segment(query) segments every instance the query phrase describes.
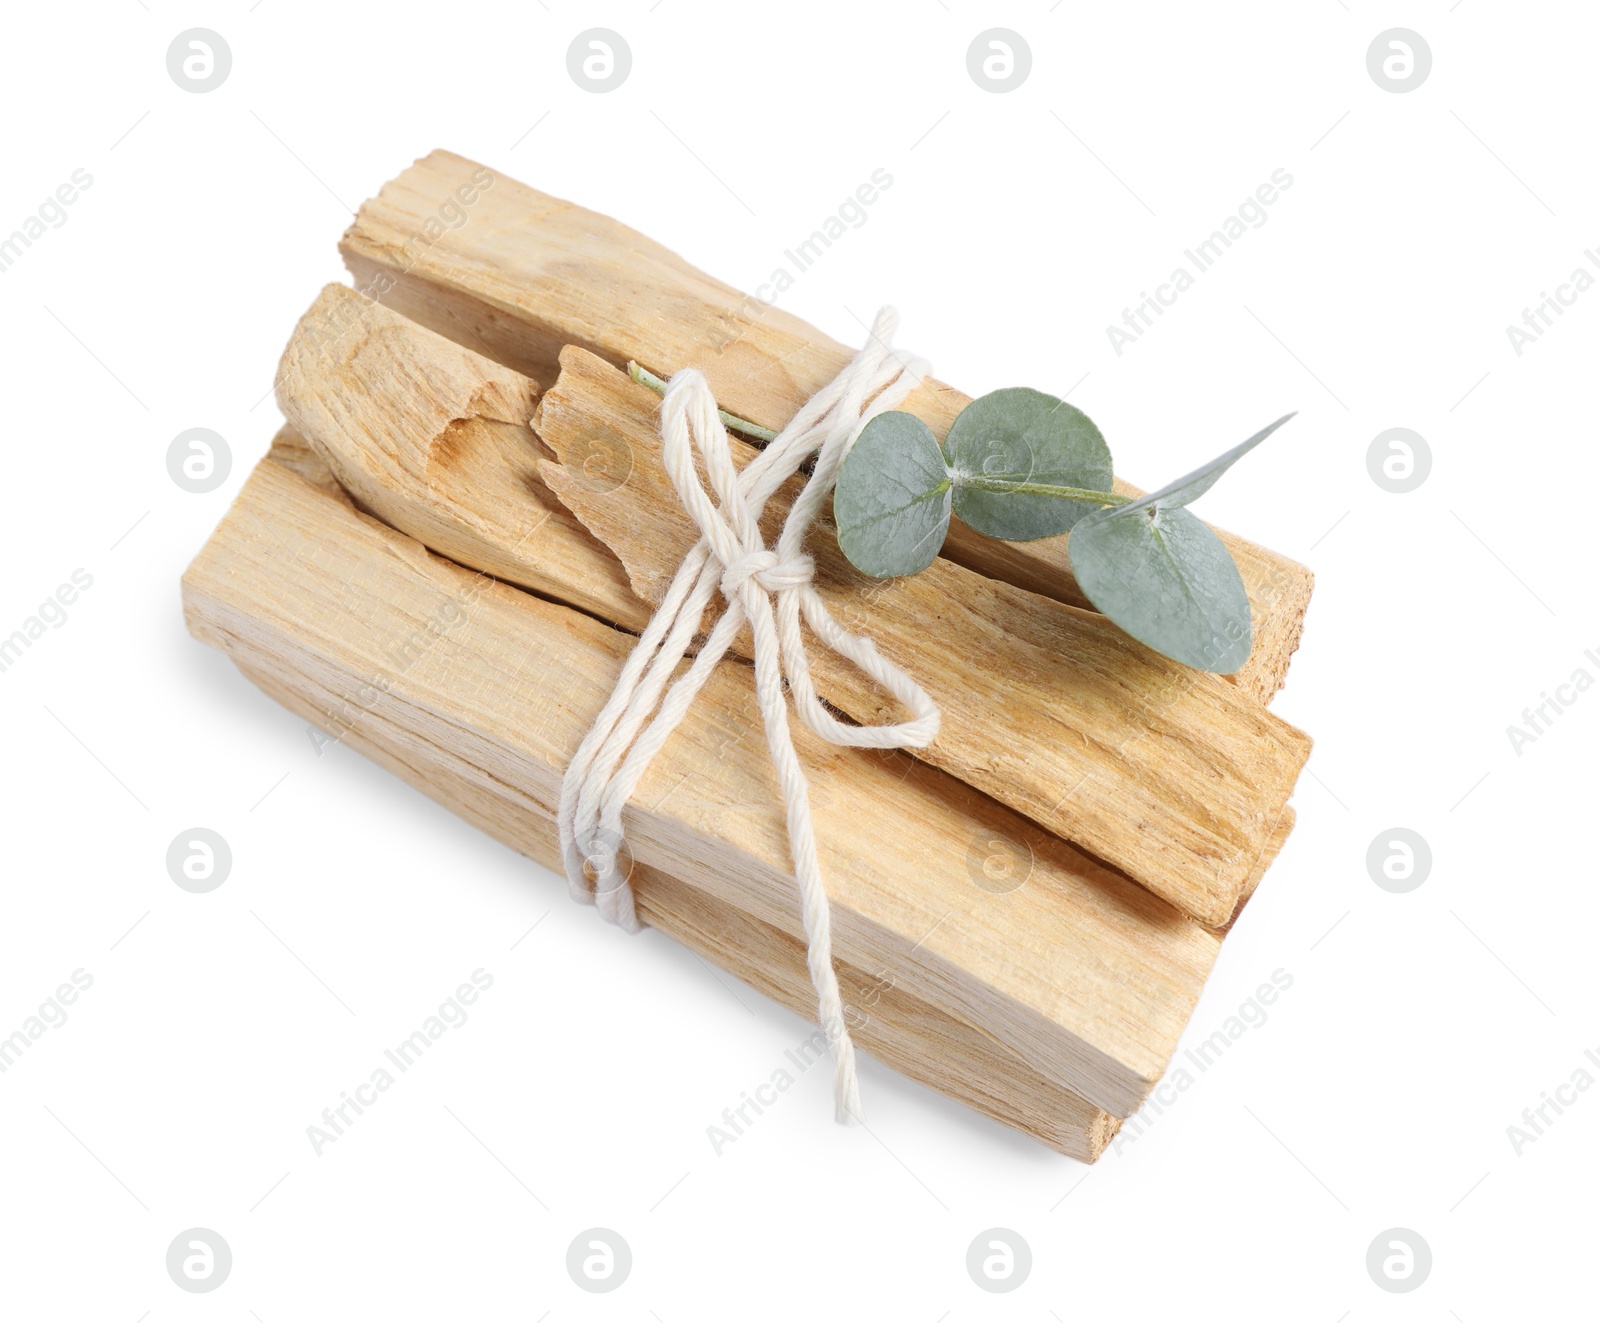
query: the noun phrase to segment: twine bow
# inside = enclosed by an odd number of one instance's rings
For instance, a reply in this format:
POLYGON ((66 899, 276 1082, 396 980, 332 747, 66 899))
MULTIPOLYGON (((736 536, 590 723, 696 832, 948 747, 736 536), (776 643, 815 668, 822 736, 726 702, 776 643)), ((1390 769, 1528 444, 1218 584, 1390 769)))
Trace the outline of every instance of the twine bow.
POLYGON ((847 632, 835 621, 813 585, 814 563, 801 547, 861 429, 874 415, 896 407, 928 372, 925 360, 902 360, 888 347, 898 316, 886 307, 876 319, 866 344, 839 375, 805 404, 786 427, 743 471, 736 470, 714 396, 700 372, 686 368, 672 376, 661 406, 663 462, 677 494, 701 533, 621 672, 615 689, 574 756, 563 781, 558 823, 564 864, 574 898, 596 904, 605 918, 633 932, 640 929, 626 868, 620 862, 623 808, 648 766, 748 621, 752 630, 756 695, 785 806, 787 830, 808 946, 807 961, 834 1064, 836 1118, 847 1123, 861 1113, 854 1050, 832 961, 830 911, 818 863, 806 778, 792 743, 784 694, 785 679, 802 722, 824 739, 839 745, 880 748, 924 747, 938 735, 939 709, 906 673, 880 655, 870 639, 847 632), (834 718, 813 690, 800 624, 802 617, 813 635, 887 689, 913 716, 893 725, 855 726, 834 718), (759 524, 767 500, 816 453, 813 474, 791 507, 774 548, 764 545, 759 524), (667 688, 718 588, 728 603, 688 670, 667 688), (702 486, 693 460, 698 448, 712 491, 702 486))

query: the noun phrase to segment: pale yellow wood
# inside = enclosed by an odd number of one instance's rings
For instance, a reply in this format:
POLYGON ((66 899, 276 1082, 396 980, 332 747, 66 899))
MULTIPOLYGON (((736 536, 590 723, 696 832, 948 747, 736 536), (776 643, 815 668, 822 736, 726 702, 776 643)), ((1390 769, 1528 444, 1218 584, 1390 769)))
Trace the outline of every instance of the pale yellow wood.
MULTIPOLYGON (((1147 892, 954 779, 912 761, 823 746, 798 729, 796 739, 811 778, 817 837, 841 960, 982 1031, 1046 1078, 1115 1116, 1127 1116, 1161 1075, 1220 947, 1218 938, 1147 892), (1002 894, 990 888, 981 865, 995 840, 1010 841, 1032 862, 1023 885, 1002 894)), ((632 640, 605 624, 453 564, 276 464, 260 467, 183 580, 190 628, 250 668, 300 676, 329 693, 334 706, 320 721, 335 734, 370 714, 452 754, 484 784, 497 784, 553 813, 562 771, 611 686, 632 640)), ((798 939, 801 934, 782 818, 746 666, 728 661, 651 767, 625 817, 637 858, 798 939)))
MULTIPOLYGON (((1211 927, 1225 923, 1235 910, 1309 753, 1310 740, 1234 685, 1176 663, 1137 643, 1102 616, 1033 594, 940 559, 920 574, 885 582, 863 576, 842 556, 831 525, 821 520, 806 544, 817 565, 816 586, 834 616, 915 677, 942 711, 941 735, 919 755, 1114 865, 1211 927)), ((561 460, 540 466, 547 485, 623 563, 637 594, 656 605, 698 533, 665 474, 659 435, 659 397, 587 351, 570 348, 562 353, 562 374, 541 400, 533 429, 561 460), (596 484, 581 466, 599 434, 625 482, 596 484)), ((822 696, 859 721, 879 723, 903 717, 893 699, 832 651, 816 647, 810 664, 822 696)), ((770 544, 803 480, 796 477, 770 502, 765 523, 770 544)), ((742 468, 757 451, 733 437, 734 463, 742 468)))
POLYGON ((366 509, 458 562, 517 582, 520 565, 537 562, 550 581, 527 586, 582 585, 580 606, 626 626, 640 629, 648 616, 617 561, 546 488, 538 475, 539 445, 526 427, 538 393, 534 381, 427 332, 339 285, 329 285, 297 327, 279 365, 276 391, 285 414, 304 437, 343 437, 348 443, 322 449, 339 483, 366 509), (414 348, 423 336, 432 352, 425 363, 418 362, 414 348))
POLYGON ((1296 821, 1295 809, 1286 806, 1267 842, 1254 868, 1246 881, 1235 909, 1226 922, 1215 929, 1223 935, 1230 931, 1239 918, 1248 902, 1255 893, 1292 832, 1296 821))
MULTIPOLYGON (((284 427, 272 441, 272 461, 295 472, 349 507, 352 501, 326 462, 292 427, 284 427)), ((1294 828, 1294 808, 1285 808, 1248 878, 1229 921, 1215 931, 1226 933, 1237 921, 1294 828)), ((597 437, 597 453, 605 455, 605 467, 595 470, 595 482, 608 482, 614 475, 613 466, 630 462, 612 444, 597 437)), ((593 605, 585 610, 603 610, 608 579, 602 578, 597 587, 592 584, 581 591, 593 605)), ((511 582, 518 582, 518 574, 534 579, 529 562, 516 562, 509 566, 511 582)), ((540 490, 538 476, 528 473, 528 479, 536 491, 540 490)), ((649 609, 637 602, 637 610, 641 617, 649 609)), ((494 560, 494 548, 485 549, 485 557, 494 560)), ((449 511, 446 503, 435 514, 449 511)), ((395 501, 395 509, 406 509, 395 501)), ((553 492, 549 501, 557 502, 553 492)), ((385 488, 390 499, 395 495, 385 488)))
MULTIPOLYGON (((1116 1131, 1118 1121, 1026 1067, 1018 1058, 970 1026, 932 1008, 889 982, 881 981, 841 962, 837 969, 855 1040, 862 1049, 904 1074, 1079 1161, 1094 1162, 1116 1131)), ((644 920, 804 1018, 814 1018, 815 1000, 800 942, 658 870, 637 863, 632 876, 637 908, 644 920)), ((342 740, 461 817, 544 866, 559 871, 554 823, 536 804, 500 784, 488 782, 440 746, 415 737, 369 710, 356 713, 342 740)), ((298 673, 241 664, 242 673, 275 700, 314 724, 340 701, 298 673)))
MULTIPOLYGON (((940 560, 920 575, 885 583, 863 578, 840 555, 830 527, 823 525, 811 537, 822 590, 837 618, 873 640, 926 687, 944 714, 940 737, 921 756, 1109 862, 1211 927, 1231 918, 1310 749, 1307 739, 1235 687, 1156 655, 1096 614, 1046 599, 940 560)), ((529 380, 398 315, 341 286, 328 286, 298 326, 284 355, 278 396, 286 414, 365 507, 451 558, 637 630, 646 612, 618 575, 617 559, 573 522, 568 507, 625 565, 637 596, 654 605, 696 535, 660 463, 656 396, 584 350, 567 349, 561 378, 539 407, 538 429, 562 462, 542 464, 538 441, 510 418, 533 407, 529 380)), ((815 650, 813 663, 822 695, 860 721, 893 720, 892 701, 826 649, 815 650)), ((769 522, 779 520, 792 492, 773 501, 769 522)), ((741 465, 755 452, 735 442, 741 465)))
MULTIPOLYGON (((615 220, 552 197, 447 151, 435 151, 406 170, 362 206, 340 247, 357 286, 426 326, 546 383, 553 381, 561 348, 578 345, 621 367, 632 358, 665 377, 684 365, 704 371, 725 410, 776 430, 844 365, 853 352, 782 309, 765 305, 694 268, 676 254, 615 220)), ((1313 581, 1306 567, 1233 535, 1222 533, 1246 583, 1254 618, 1254 648, 1236 681, 1265 702, 1280 688, 1298 640, 1313 581)), ((944 555, 974 570, 1071 604, 1087 606, 1070 573, 1065 536, 1028 543, 1004 543, 977 535, 955 520, 944 555)), ((923 417, 941 438, 969 397, 935 381, 902 406, 923 417)), ((1138 489, 1119 481, 1117 490, 1133 495, 1138 489)))

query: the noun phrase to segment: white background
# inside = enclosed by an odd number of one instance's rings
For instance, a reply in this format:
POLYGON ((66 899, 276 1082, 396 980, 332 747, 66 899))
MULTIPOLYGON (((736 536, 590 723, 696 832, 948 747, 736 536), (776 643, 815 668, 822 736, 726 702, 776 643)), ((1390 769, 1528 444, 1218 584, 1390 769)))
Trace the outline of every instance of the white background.
POLYGON ((1594 692, 1518 756, 1505 729, 1600 649, 1593 585, 1595 292, 1518 357, 1505 331, 1599 245, 1592 6, 1315 0, 1218 6, 1000 2, 341 5, 109 1, 8 7, 0 63, 6 146, 0 235, 82 167, 94 183, 1 279, 8 467, 0 635, 15 629, 78 567, 94 584, 0 679, 5 765, 0 1034, 12 1032, 77 968, 94 984, 0 1079, 0 1315, 32 1319, 635 1318, 950 1318, 1498 1319, 1592 1315, 1597 1089, 1517 1153, 1506 1129, 1600 1050, 1594 967, 1594 692), (1301 416, 1206 497, 1202 514, 1314 567, 1318 589, 1280 713, 1316 736, 1293 838, 1225 947, 1186 1041, 1207 1037, 1277 968, 1293 988, 1144 1134, 1087 1169, 869 1063, 863 1085, 872 1133, 833 1125, 826 1071, 812 1071, 719 1157, 705 1129, 778 1066, 809 1028, 654 933, 632 940, 566 900, 564 886, 341 747, 317 756, 304 727, 183 630, 177 582, 279 424, 269 390, 281 345, 321 284, 344 277, 334 244, 362 198, 435 146, 623 219, 736 285, 754 286, 879 166, 895 183, 781 304, 850 343, 881 301, 902 308, 902 340, 971 394, 1018 383, 1065 393, 1100 423, 1129 479, 1158 484, 1293 407, 1301 416), (305 1131, 477 967, 495 978, 469 1018, 319 1157, 305 1131), (1280 166, 1295 182, 1199 285, 1119 357, 1105 331, 1280 166), (168 1242, 194 1225, 226 1237, 235 1267, 216 1294, 185 1295, 164 1271, 168 1242), (599 1224, 628 1239, 634 1270, 612 1295, 580 1292, 563 1265, 573 1235, 599 1224), (999 1225, 1032 1245, 1033 1275, 1011 1295, 981 1293, 964 1268, 968 1242, 999 1225), (586 94, 566 74, 567 43, 593 25, 625 35, 634 71, 613 94, 586 94), (235 862, 220 890, 192 896, 167 878, 168 842, 195 825, 222 833, 235 862), (1380 1292, 1364 1267, 1373 1236, 1400 1225, 1428 1240, 1433 1274, 1414 1294, 1380 1292), (197 425, 221 432, 235 459, 223 489, 193 496, 167 477, 168 443, 197 425), (1424 886, 1393 896, 1368 878, 1368 843, 1395 825, 1423 833, 1435 858, 1424 886), (1017 92, 985 93, 965 70, 972 37, 1000 24, 1025 36, 1034 68, 1017 92), (226 37, 234 69, 218 91, 194 96, 168 78, 167 45, 194 25, 226 37), (1394 25, 1421 32, 1435 61, 1424 86, 1396 96, 1368 77, 1368 43, 1394 25), (1434 467, 1418 491, 1393 496, 1368 477, 1368 444, 1395 425, 1426 437, 1434 467))

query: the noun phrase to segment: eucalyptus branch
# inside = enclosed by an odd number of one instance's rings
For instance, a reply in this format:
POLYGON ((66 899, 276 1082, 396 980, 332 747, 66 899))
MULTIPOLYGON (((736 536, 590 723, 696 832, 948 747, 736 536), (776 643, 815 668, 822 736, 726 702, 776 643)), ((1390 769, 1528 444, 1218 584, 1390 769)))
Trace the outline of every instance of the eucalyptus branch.
MULTIPOLYGON (((727 428, 764 443, 774 441, 778 434, 770 429, 737 417, 719 409, 717 413, 727 428)), ((627 368, 628 376, 634 381, 664 396, 668 383, 630 359, 627 368)))
POLYGON ((917 573, 938 557, 953 516, 977 533, 1007 541, 1033 541, 1072 532, 1065 551, 1079 592, 1101 613, 1137 640, 1186 665, 1221 673, 1235 672, 1249 657, 1252 634, 1250 598, 1230 553, 1217 534, 1186 508, 1239 459, 1288 420, 1282 418, 1179 480, 1134 501, 1113 493, 1111 454, 1098 428, 1080 409, 1030 388, 1006 388, 974 400, 955 418, 942 445, 925 423, 905 411, 882 412, 866 424, 840 469, 834 493, 834 513, 840 548, 856 569, 879 579, 917 573))
POLYGON ((958 486, 992 493, 1038 495, 1110 506, 1125 504, 1129 499, 1112 492, 1100 491, 1077 487, 1027 481, 1001 479, 972 474, 956 474, 953 479, 958 486))

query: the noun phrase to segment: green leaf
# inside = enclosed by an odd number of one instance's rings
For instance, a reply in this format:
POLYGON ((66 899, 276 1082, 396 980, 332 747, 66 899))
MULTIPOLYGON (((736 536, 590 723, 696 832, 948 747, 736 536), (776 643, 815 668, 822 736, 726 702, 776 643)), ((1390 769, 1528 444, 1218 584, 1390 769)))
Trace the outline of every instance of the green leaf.
POLYGON ((1099 506, 1054 496, 978 490, 963 478, 1004 482, 1037 483, 1109 492, 1113 483, 1110 451, 1096 425, 1077 408, 1043 392, 1022 387, 997 390, 975 400, 957 417, 946 438, 945 451, 955 485, 954 514, 980 533, 1010 541, 1026 541, 1061 534, 1099 506))
POLYGON ((1098 512, 1078 522, 1067 547, 1077 583, 1094 606, 1131 636, 1159 652, 1197 669, 1226 674, 1238 670, 1250 656, 1252 636, 1251 608, 1239 571, 1223 542, 1204 522, 1183 507, 1207 491, 1230 466, 1289 419, 1292 414, 1278 420, 1244 442, 1179 480, 1132 503, 1098 512))
POLYGON ((937 440, 926 425, 909 413, 894 411, 878 414, 865 425, 839 471, 832 504, 840 547, 853 565, 864 573, 881 578, 915 574, 933 562, 944 543, 951 511, 951 480, 937 440))
POLYGON ((1260 444, 1296 414, 1290 413, 1277 420, 1241 443, 1201 467, 1168 485, 1120 508, 1120 512, 1129 513, 1150 507, 1175 508, 1186 506, 1210 489, 1226 470, 1245 454, 1260 444))
POLYGON ((1093 605, 1128 634, 1153 649, 1197 669, 1226 674, 1238 670, 1249 657, 1251 646, 1251 610, 1239 572, 1224 544, 1204 522, 1184 508, 1151 507, 1130 516, 1119 510, 1088 516, 1075 527, 1067 547, 1077 583, 1093 605))

